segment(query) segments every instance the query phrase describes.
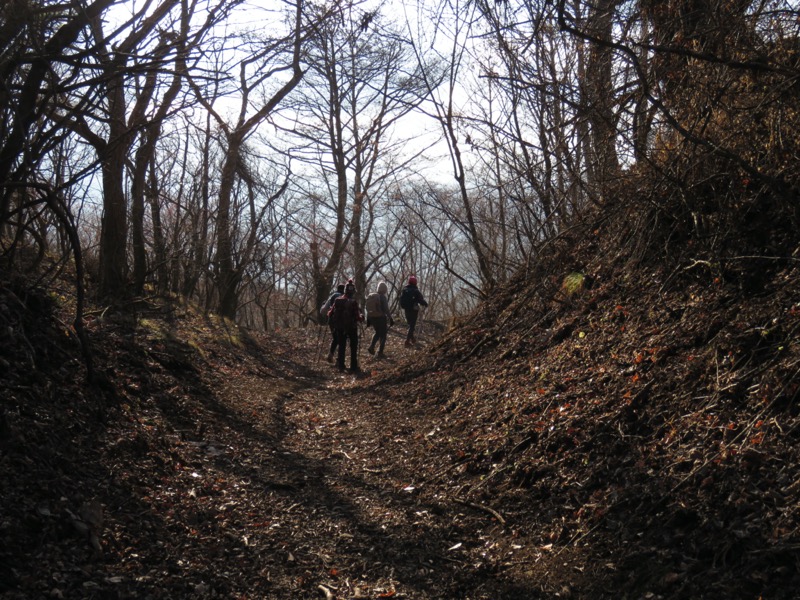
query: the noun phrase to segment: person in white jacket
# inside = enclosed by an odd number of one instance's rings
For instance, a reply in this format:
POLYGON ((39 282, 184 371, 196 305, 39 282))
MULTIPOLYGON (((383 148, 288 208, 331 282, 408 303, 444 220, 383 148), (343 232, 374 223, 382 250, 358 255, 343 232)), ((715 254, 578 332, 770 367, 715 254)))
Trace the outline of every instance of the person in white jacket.
POLYGON ((374 355, 377 347, 377 358, 383 358, 386 341, 389 327, 393 325, 393 320, 390 314, 388 298, 388 285, 384 282, 380 282, 375 293, 378 297, 377 302, 375 300, 369 301, 367 311, 367 323, 376 329, 367 352, 374 355))

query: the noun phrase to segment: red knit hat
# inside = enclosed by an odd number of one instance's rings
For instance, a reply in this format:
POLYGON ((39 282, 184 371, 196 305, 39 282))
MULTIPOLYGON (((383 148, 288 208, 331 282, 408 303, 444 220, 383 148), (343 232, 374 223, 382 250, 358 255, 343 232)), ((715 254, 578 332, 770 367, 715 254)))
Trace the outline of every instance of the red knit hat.
POLYGON ((417 279, 415 275, 411 275, 408 280, 408 283, 411 285, 416 285, 417 283, 417 279))

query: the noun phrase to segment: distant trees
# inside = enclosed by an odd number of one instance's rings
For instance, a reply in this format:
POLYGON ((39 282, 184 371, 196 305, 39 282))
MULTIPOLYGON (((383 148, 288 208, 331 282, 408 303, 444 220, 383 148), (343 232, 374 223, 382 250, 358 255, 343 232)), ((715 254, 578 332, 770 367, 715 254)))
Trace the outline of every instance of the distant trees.
POLYGON ((367 286, 368 249, 380 215, 376 210, 379 195, 386 193, 388 182, 399 173, 408 155, 402 148, 410 137, 397 135, 396 124, 422 101, 426 91, 422 84, 423 66, 416 62, 407 43, 383 13, 383 5, 364 7, 358 2, 344 2, 336 18, 319 21, 306 49, 307 73, 292 105, 295 116, 283 123, 284 130, 297 140, 293 155, 303 162, 308 185, 316 182, 318 191, 307 190, 315 209, 307 230, 310 237, 315 306, 320 306, 329 293, 334 276, 347 255, 357 289, 363 294, 367 286))
MULTIPOLYGON (((223 137, 223 152, 218 195, 215 270, 216 289, 218 294, 217 309, 220 315, 235 319, 238 306, 239 290, 244 271, 251 263, 259 226, 265 210, 276 196, 268 197, 259 209, 255 201, 258 183, 254 178, 254 166, 248 164, 245 143, 259 125, 267 119, 280 103, 299 83, 303 74, 301 63, 301 43, 305 36, 303 29, 303 1, 297 0, 287 34, 270 37, 254 35, 252 39, 242 39, 242 45, 232 50, 241 57, 233 66, 239 101, 239 107, 233 123, 229 124, 226 119, 213 105, 214 97, 209 98, 195 77, 191 79, 197 98, 216 122, 223 137), (246 205, 249 223, 243 232, 244 224, 241 220, 233 220, 236 183, 242 186, 238 191, 243 195, 237 201, 246 205), (264 91, 265 85, 271 84, 275 79, 279 79, 272 91, 264 91), (238 233, 244 233, 242 241, 238 248, 234 247, 238 233)), ((285 190, 284 185, 279 188, 277 196, 285 190)))
POLYGON ((399 187, 392 192, 391 209, 392 219, 399 225, 400 233, 397 237, 397 262, 405 266, 405 271, 394 274, 398 289, 405 285, 405 275, 412 273, 418 275, 430 305, 439 304, 443 306, 440 315, 454 316, 474 306, 484 291, 475 275, 479 271, 465 224, 463 198, 458 190, 448 186, 421 181, 411 181, 399 187))
MULTIPOLYGON (((306 323, 340 277, 352 276, 363 293, 379 277, 399 288, 411 271, 420 276, 440 318, 465 310, 535 256, 544 243, 561 235, 588 206, 606 209, 634 177, 638 195, 661 198, 652 209, 667 215, 671 231, 741 222, 768 206, 786 232, 798 224, 800 98, 796 91, 800 64, 800 8, 787 0, 703 2, 545 0, 404 3, 407 23, 396 23, 393 6, 348 0, 316 3, 288 0, 260 5, 237 1, 161 0, 151 2, 10 0, 0 5, 0 257, 4 268, 33 267, 48 259, 84 261, 99 298, 115 301, 152 292, 180 294, 230 318, 261 327, 306 323)), ((667 227, 654 217, 653 231, 667 227)))

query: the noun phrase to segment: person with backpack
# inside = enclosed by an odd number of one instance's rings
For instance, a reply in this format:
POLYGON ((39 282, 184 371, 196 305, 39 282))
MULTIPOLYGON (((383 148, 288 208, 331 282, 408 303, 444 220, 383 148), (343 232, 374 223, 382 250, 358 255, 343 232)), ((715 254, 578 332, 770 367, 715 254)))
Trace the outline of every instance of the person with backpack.
POLYGON ((403 288, 400 298, 400 306, 404 311, 405 317, 408 324, 408 329, 405 342, 406 347, 416 344, 416 339, 414 334, 419 313, 420 306, 427 307, 428 305, 417 285, 417 279, 415 275, 411 275, 408 280, 408 284, 403 288))
POLYGON ((388 300, 388 285, 384 282, 380 282, 375 293, 374 292, 367 297, 365 306, 367 313, 367 324, 372 326, 375 330, 368 351, 371 355, 375 354, 376 345, 378 346, 378 350, 376 358, 383 358, 386 341, 388 332, 388 328, 394 324, 390 312, 388 300))
POLYGON ((329 321, 336 330, 338 347, 337 368, 341 371, 345 371, 345 359, 347 342, 350 341, 350 370, 355 373, 360 373, 358 362, 358 323, 364 320, 357 301, 355 298, 356 288, 351 278, 345 286, 343 295, 336 298, 328 314, 329 321))
POLYGON ((332 339, 327 357, 327 362, 332 363, 338 343, 337 331, 329 319, 328 314, 331 309, 336 298, 344 295, 345 289, 345 284, 339 284, 336 289, 329 297, 320 309, 320 317, 328 324, 332 339))

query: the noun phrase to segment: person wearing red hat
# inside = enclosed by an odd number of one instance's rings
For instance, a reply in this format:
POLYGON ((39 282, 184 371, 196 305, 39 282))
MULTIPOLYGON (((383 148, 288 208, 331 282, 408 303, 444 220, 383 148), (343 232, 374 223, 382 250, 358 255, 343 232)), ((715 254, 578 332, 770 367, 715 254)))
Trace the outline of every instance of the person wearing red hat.
POLYGON ((406 347, 416 344, 415 331, 416 325, 418 318, 420 306, 427 307, 428 304, 417 286, 417 276, 411 275, 408 279, 408 283, 403 289, 400 296, 400 306, 404 311, 408 327, 405 343, 406 347))

